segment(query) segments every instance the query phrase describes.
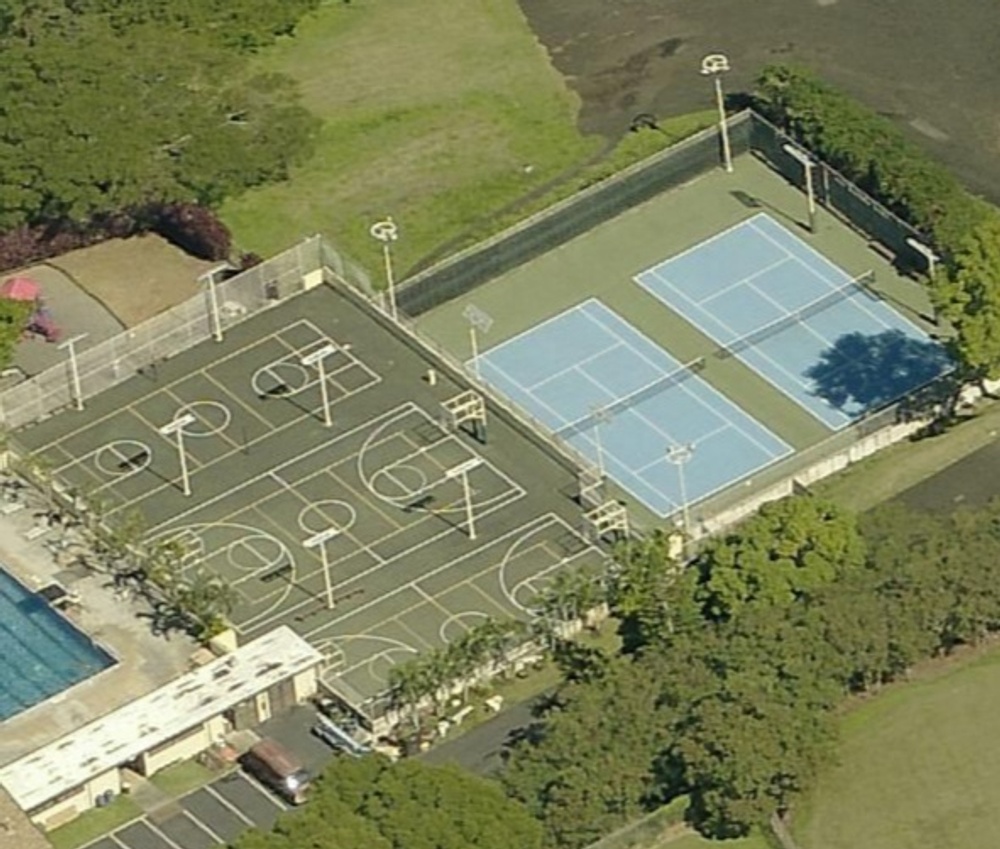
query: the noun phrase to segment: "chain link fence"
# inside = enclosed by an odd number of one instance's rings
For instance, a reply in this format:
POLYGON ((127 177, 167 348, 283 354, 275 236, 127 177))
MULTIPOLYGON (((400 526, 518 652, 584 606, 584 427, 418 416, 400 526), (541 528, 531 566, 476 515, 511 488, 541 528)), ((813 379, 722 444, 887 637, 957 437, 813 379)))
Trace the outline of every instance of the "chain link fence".
MULTIPOLYGON (((721 165, 719 129, 712 126, 643 160, 615 175, 575 194, 412 278, 399 288, 396 296, 398 308, 415 317, 563 244, 629 209, 721 165)), ((729 119, 729 136, 734 157, 750 150, 750 112, 743 112, 729 119)))
MULTIPOLYGON (((814 163, 813 185, 816 200, 870 240, 883 245, 893 256, 893 261, 901 271, 925 270, 927 263, 926 257, 912 247, 909 240, 926 243, 921 234, 836 170, 809 151, 808 155, 814 163)), ((764 118, 756 113, 750 113, 750 146, 754 153, 791 183, 805 192, 806 181, 805 167, 788 149, 805 151, 801 146, 764 118)))
MULTIPOLYGON (((76 353, 76 368, 79 381, 79 400, 84 401, 212 337, 213 331, 212 306, 207 286, 205 291, 174 307, 111 338, 76 353)), ((305 290, 309 273, 317 272, 327 262, 339 265, 349 275, 353 270, 317 235, 262 263, 215 285, 215 297, 221 329, 230 328, 269 307, 305 290)), ((66 362, 52 367, 0 394, 0 425, 9 430, 15 430, 45 418, 75 402, 71 361, 67 358, 66 362)))

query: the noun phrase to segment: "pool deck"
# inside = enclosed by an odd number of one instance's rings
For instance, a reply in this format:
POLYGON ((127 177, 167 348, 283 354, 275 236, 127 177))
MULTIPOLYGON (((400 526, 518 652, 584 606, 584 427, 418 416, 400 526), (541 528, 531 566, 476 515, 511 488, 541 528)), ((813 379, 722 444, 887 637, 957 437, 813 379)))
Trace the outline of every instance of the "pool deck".
POLYGON ((80 597, 81 605, 70 617, 73 624, 120 660, 116 665, 0 723, 0 765, 6 764, 96 718, 160 686, 188 669, 191 657, 197 646, 188 638, 174 634, 169 639, 154 636, 139 604, 116 597, 105 575, 70 572, 61 568, 43 544, 45 537, 29 541, 25 536, 35 523, 31 508, 8 516, 0 515, 0 561, 3 567, 31 589, 39 589, 56 580, 80 597))

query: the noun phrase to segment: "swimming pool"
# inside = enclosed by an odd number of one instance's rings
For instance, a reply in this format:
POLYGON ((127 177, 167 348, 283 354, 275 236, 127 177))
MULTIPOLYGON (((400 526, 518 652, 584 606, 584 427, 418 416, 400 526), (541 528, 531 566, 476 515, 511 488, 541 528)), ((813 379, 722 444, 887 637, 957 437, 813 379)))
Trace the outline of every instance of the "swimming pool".
POLYGON ((113 658, 49 606, 48 602, 28 589, 7 572, 0 568, 0 722, 9 718, 114 664, 113 658))

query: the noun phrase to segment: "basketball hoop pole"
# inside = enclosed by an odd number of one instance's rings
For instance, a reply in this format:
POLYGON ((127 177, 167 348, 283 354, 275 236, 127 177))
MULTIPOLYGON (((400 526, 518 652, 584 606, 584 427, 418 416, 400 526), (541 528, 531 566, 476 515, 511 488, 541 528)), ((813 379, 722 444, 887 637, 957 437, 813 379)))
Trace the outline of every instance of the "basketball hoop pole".
POLYGON ((730 70, 728 59, 723 53, 706 55, 702 60, 700 73, 704 76, 709 76, 713 78, 716 100, 719 117, 719 124, 723 150, 723 158, 725 170, 729 173, 733 173, 733 167, 730 143, 721 78, 722 74, 730 70))
POLYGON ((182 488, 183 494, 188 498, 191 494, 191 489, 185 448, 183 438, 184 428, 196 421, 195 415, 188 413, 159 428, 160 435, 167 436, 175 435, 181 472, 182 488))
POLYGON ((469 480, 469 473, 483 464, 482 458, 474 457, 444 472, 445 479, 460 479, 463 489, 463 496, 466 508, 467 526, 469 540, 476 540, 473 505, 469 480))
POLYGON ((303 542, 304 547, 308 549, 319 548, 324 577, 326 604, 327 609, 332 610, 335 606, 329 559, 326 544, 329 540, 340 534, 339 528, 331 527, 314 535, 303 542))
POLYGON ((328 344, 301 359, 301 365, 305 367, 315 366, 318 373, 323 411, 323 420, 326 427, 331 427, 333 423, 324 363, 325 359, 336 352, 336 346, 328 344))
POLYGON ((84 402, 75 344, 86 338, 88 334, 84 333, 72 337, 58 346, 59 350, 67 350, 69 361, 73 400, 75 409, 81 412, 84 408, 84 402))

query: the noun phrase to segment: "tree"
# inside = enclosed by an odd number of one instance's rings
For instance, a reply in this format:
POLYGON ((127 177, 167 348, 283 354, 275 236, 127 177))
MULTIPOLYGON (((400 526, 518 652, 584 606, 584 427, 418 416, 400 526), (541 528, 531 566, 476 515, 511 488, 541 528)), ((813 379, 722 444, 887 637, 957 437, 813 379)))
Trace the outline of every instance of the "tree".
POLYGON ((388 674, 389 701, 391 708, 399 712, 409 714, 413 732, 418 733, 421 729, 421 703, 432 694, 436 688, 436 683, 430 675, 424 659, 419 656, 405 662, 391 667, 388 674))
POLYGON ((723 620, 735 615, 744 604, 753 603, 781 606, 809 596, 841 575, 860 567, 864 560, 864 545, 853 517, 832 503, 809 497, 794 497, 764 505, 759 513, 722 539, 710 543, 695 561, 701 580, 700 600, 708 617, 715 620, 723 620))
POLYGON ((220 632, 225 626, 226 617, 231 613, 238 597, 235 589, 221 577, 202 568, 198 568, 176 583, 168 583, 168 592, 180 613, 194 623, 194 636, 201 639, 209 638, 220 632))
POLYGON ((28 14, 21 23, 32 30, 5 40, 5 72, 0 82, 0 169, 6 176, 0 188, 0 231, 27 225, 90 221, 98 216, 170 202, 213 204, 250 186, 285 177, 292 164, 308 154, 318 122, 297 104, 297 94, 290 80, 272 75, 248 79, 240 59, 218 48, 205 34, 147 20, 118 30, 103 13, 65 15, 65 6, 53 25, 43 12, 28 14))
POLYGON ((654 766, 658 753, 669 742, 674 714, 672 705, 662 698, 662 669, 653 661, 619 658, 609 662, 605 675, 585 683, 566 685, 559 695, 560 708, 547 713, 536 731, 512 748, 503 776, 505 787, 543 822, 549 845, 572 848, 586 845, 644 811, 650 803, 660 799, 664 788, 654 766))
POLYGON ((931 292, 935 307, 956 329, 955 352, 972 377, 994 379, 1000 377, 1000 213, 992 210, 986 219, 963 235, 954 247, 953 270, 936 276, 931 292))

